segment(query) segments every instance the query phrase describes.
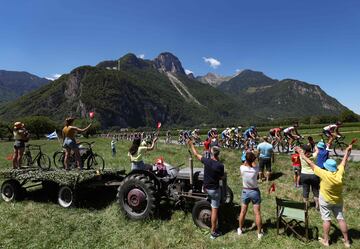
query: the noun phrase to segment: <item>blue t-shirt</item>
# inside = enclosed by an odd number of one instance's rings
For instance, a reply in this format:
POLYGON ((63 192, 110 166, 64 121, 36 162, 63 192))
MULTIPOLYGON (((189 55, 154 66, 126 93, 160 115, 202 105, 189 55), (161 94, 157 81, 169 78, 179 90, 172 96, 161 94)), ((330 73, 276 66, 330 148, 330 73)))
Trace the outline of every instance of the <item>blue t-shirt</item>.
POLYGON ((209 189, 218 189, 219 187, 219 181, 224 175, 224 165, 218 161, 215 160, 202 157, 201 161, 204 165, 204 188, 209 189))
POLYGON ((329 159, 329 151, 328 151, 325 149, 319 148, 319 151, 317 157, 317 161, 316 165, 323 169, 324 169, 324 164, 327 159, 329 159))
POLYGON ((258 157, 263 158, 271 158, 272 153, 273 151, 273 147, 270 143, 264 142, 260 143, 257 147, 257 149, 260 153, 260 156, 258 157))

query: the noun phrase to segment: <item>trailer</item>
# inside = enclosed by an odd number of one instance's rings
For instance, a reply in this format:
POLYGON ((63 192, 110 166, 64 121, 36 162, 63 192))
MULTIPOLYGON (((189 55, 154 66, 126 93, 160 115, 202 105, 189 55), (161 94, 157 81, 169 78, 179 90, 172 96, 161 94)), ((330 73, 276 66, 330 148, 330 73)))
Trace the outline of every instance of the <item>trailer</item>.
POLYGON ((67 208, 76 206, 79 195, 78 196, 79 190, 91 188, 110 187, 117 188, 125 177, 125 170, 108 169, 100 171, 98 170, 73 170, 69 171, 61 170, 44 170, 37 168, 25 168, 21 169, 10 169, 0 171, 0 178, 4 180, 1 187, 1 197, 6 202, 10 202, 24 199, 27 189, 41 186, 49 192, 49 193, 56 194, 57 201, 61 207, 67 208))

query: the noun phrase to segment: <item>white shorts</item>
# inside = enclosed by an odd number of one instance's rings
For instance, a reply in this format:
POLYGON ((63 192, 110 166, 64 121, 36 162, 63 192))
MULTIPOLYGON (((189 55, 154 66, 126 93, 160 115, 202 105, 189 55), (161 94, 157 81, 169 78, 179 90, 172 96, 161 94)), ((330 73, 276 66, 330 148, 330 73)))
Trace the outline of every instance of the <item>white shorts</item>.
POLYGON ((319 201, 321 217, 323 221, 330 221, 331 219, 330 214, 333 213, 337 220, 344 220, 343 209, 343 204, 333 204, 326 202, 320 193, 319 197, 319 201))

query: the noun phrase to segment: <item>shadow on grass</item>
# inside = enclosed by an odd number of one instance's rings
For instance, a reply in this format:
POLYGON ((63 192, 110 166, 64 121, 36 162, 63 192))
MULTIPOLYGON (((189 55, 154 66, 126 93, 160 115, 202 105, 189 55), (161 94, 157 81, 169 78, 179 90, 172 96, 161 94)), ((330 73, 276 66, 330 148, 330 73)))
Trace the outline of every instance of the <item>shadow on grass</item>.
MULTIPOLYGON (((106 187, 102 188, 90 189, 81 189, 77 194, 77 208, 83 208, 91 210, 99 210, 103 209, 107 207, 116 200, 116 188, 106 187)), ((44 203, 49 202, 57 204, 57 192, 56 188, 41 188, 31 189, 33 190, 28 190, 25 196, 25 199, 30 200, 35 202, 39 202, 44 203)))
POLYGON ((274 181, 283 176, 285 174, 281 172, 275 172, 271 174, 271 176, 270 181, 274 181))
MULTIPOLYGON (((334 242, 335 244, 339 239, 340 241, 343 237, 341 230, 334 224, 332 222, 331 226, 334 230, 334 232, 332 234, 330 230, 330 241, 334 242)), ((356 240, 360 239, 360 231, 352 228, 348 230, 349 237, 351 241, 352 242, 355 238, 356 240)))

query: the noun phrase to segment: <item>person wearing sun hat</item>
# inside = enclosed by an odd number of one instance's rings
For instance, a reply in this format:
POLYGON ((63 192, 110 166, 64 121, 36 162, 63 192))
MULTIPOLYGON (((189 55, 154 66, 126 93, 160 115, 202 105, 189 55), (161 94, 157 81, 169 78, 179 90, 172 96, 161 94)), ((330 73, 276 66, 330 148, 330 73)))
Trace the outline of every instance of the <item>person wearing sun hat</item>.
POLYGON ((315 147, 315 151, 317 154, 317 158, 316 165, 323 169, 324 169, 324 164, 327 159, 329 159, 329 152, 330 151, 326 150, 326 146, 324 142, 322 141, 319 141, 315 147))
POLYGON ((24 153, 25 148, 25 144, 29 139, 29 134, 27 130, 25 129, 25 125, 21 122, 15 122, 14 125, 13 129, 14 141, 15 139, 14 145, 13 164, 13 168, 16 169, 20 168, 21 164, 22 157, 24 153))
MULTIPOLYGON (((352 149, 352 145, 349 145, 346 150, 345 154, 339 166, 334 159, 327 159, 323 165, 325 169, 322 169, 316 165, 308 158, 304 157, 305 160, 317 176, 319 176, 321 180, 320 185, 320 193, 319 200, 321 217, 323 221, 323 238, 319 238, 320 243, 325 246, 329 246, 329 235, 331 224, 331 220, 330 213, 332 212, 338 221, 339 226, 344 238, 343 240, 346 248, 350 248, 350 243, 348 233, 348 228, 344 218, 343 211, 343 198, 342 194, 343 188, 343 177, 345 172, 345 168, 352 149)), ((296 150, 301 154, 305 153, 299 148, 296 150)))

